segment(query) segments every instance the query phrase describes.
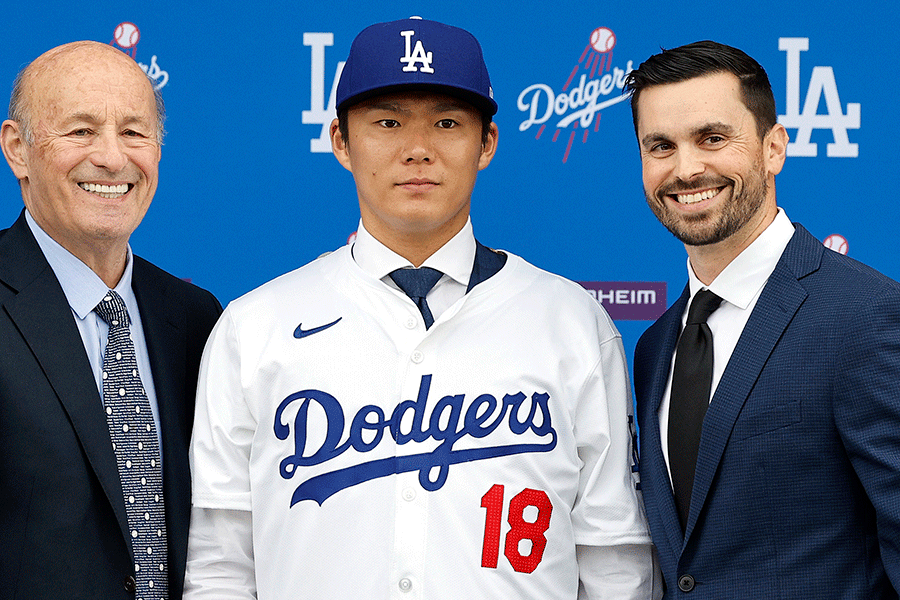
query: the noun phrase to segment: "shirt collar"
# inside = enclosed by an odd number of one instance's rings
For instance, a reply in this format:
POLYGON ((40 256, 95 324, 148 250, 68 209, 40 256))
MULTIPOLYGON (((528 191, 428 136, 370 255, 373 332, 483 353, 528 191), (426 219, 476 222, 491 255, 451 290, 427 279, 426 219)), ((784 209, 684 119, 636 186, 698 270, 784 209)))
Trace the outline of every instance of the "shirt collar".
MULTIPOLYGON (((467 285, 471 276, 475 255, 475 241, 471 219, 468 219, 463 228, 424 262, 422 266, 427 266, 438 270, 463 285, 467 285)), ((382 279, 398 268, 413 267, 412 263, 387 247, 368 232, 360 220, 352 253, 354 259, 361 269, 377 279, 382 279)))
MULTIPOLYGON (((775 219, 749 246, 730 262, 708 287, 712 291, 726 301, 742 309, 746 309, 767 281, 778 262, 794 232, 794 228, 783 209, 779 208, 775 219)), ((689 258, 687 264, 691 297, 706 286, 695 276, 689 258)))
MULTIPOLYGON (((81 319, 86 318, 103 298, 109 290, 108 286, 83 262, 63 247, 43 230, 26 209, 26 221, 39 246, 61 286, 72 310, 81 319)), ((125 270, 114 290, 120 295, 128 306, 134 306, 135 300, 131 285, 133 264, 131 247, 128 244, 125 270)))

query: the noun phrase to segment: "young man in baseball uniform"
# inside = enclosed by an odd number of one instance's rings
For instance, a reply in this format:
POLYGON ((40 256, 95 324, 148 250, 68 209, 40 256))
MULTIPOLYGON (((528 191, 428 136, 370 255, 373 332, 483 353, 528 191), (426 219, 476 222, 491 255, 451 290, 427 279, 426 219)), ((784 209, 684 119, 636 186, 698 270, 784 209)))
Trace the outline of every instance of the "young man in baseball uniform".
POLYGON ((203 359, 192 451, 194 496, 186 588, 186 598, 335 599, 643 599, 655 597, 652 554, 635 473, 631 399, 621 338, 604 310, 575 284, 542 271, 509 253, 491 250, 475 241, 468 212, 477 173, 491 162, 497 143, 494 100, 479 44, 468 31, 416 18, 370 26, 354 40, 337 88, 337 118, 331 128, 334 154, 356 180, 361 216, 356 241, 232 302, 216 327, 203 359))

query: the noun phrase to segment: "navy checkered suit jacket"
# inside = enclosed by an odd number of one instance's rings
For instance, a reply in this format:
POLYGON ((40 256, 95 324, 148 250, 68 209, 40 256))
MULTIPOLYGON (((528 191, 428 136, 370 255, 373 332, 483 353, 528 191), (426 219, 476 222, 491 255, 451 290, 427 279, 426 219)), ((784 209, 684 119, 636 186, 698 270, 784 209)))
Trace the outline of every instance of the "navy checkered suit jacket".
POLYGON ((688 290, 641 338, 635 350, 635 384, 641 444, 641 478, 645 506, 666 583, 666 599, 823 599, 872 600, 897 598, 900 587, 900 284, 860 263, 830 251, 797 224, 796 231, 763 290, 720 381, 704 421, 689 518, 684 537, 681 532, 660 441, 658 412, 688 297, 688 290))

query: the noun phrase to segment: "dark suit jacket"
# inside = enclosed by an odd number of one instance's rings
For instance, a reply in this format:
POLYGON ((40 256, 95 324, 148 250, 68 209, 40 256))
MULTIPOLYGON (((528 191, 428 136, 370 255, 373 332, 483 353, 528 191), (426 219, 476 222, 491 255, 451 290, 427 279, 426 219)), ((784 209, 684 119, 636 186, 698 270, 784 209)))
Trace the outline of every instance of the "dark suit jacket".
MULTIPOLYGON (((134 572, 123 497, 99 392, 78 330, 61 287, 24 220, 24 213, 10 229, 0 232, 0 598, 35 599, 134 599, 124 583, 134 572)), ((195 388, 203 345, 222 308, 211 294, 164 272, 140 258, 134 258, 133 283, 145 332, 160 414, 164 471, 163 475, 168 537, 170 598, 181 598, 190 510, 190 476, 187 452, 192 428, 195 388)))
POLYGON ((641 443, 641 479, 645 506, 667 587, 666 598, 716 599, 822 599, 873 600, 898 597, 900 586, 900 284, 859 263, 829 250, 798 225, 796 231, 761 294, 715 392, 704 421, 686 536, 682 536, 660 442, 658 412, 688 297, 688 290, 641 338, 636 349, 634 370, 641 443))

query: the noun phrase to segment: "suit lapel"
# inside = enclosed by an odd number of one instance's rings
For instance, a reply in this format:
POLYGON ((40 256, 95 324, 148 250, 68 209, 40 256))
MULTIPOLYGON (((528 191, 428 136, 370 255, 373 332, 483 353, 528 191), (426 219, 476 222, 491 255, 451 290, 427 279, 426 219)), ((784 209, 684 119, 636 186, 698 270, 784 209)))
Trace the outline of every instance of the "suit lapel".
MULTIPOLYGON (((168 278, 161 276, 155 267, 135 256, 132 284, 141 314, 159 413, 163 456, 163 479, 170 565, 184 564, 187 548, 187 534, 190 510, 190 472, 187 458, 194 398, 186 398, 187 328, 184 306, 170 297, 168 278)), ((181 583, 172 579, 178 574, 172 571, 170 575, 170 592, 181 583)))
POLYGON ((807 297, 807 292, 798 280, 817 268, 824 247, 801 227, 795 224, 796 231, 764 288, 737 343, 711 402, 704 421, 686 532, 687 539, 690 535, 707 495, 734 425, 766 362, 796 313, 807 297))
POLYGON ((643 405, 640 410, 641 446, 641 461, 642 483, 645 501, 654 503, 662 520, 672 555, 678 556, 683 544, 683 537, 670 484, 668 471, 662 452, 659 409, 668 381, 671 363, 681 328, 681 321, 690 293, 687 285, 681 296, 648 332, 650 336, 640 341, 649 349, 649 355, 653 357, 653 362, 647 366, 649 372, 640 378, 647 382, 647 389, 637 394, 643 405))
POLYGON ((3 308, 17 328, 39 364, 67 414, 85 453, 117 517, 123 536, 127 536, 127 521, 119 478, 100 396, 82 340, 63 291, 28 227, 22 215, 0 240, 0 278, 18 293, 3 304, 3 308))
POLYGON ((185 350, 183 313, 178 306, 166 301, 167 284, 163 278, 154 277, 152 271, 142 259, 135 257, 132 284, 140 311, 158 404, 163 441, 164 457, 171 452, 179 452, 182 448, 170 447, 176 440, 174 433, 184 431, 183 416, 177 405, 184 395, 185 363, 185 350))

